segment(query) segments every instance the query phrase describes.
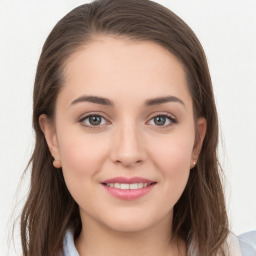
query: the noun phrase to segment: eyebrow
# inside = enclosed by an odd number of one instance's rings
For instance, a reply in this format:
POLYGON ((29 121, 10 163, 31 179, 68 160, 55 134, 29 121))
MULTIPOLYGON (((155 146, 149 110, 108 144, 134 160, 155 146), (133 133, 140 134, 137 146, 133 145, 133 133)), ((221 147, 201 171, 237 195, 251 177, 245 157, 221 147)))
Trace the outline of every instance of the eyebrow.
POLYGON ((171 102, 175 102, 180 103, 185 106, 184 102, 180 99, 174 96, 167 96, 165 97, 160 97, 152 99, 150 99, 146 100, 145 105, 150 106, 155 105, 159 105, 165 103, 171 102))
MULTIPOLYGON (((84 95, 72 101, 71 105, 74 105, 78 103, 85 102, 89 102, 102 105, 110 106, 114 106, 114 103, 110 100, 106 98, 97 96, 88 96, 84 95)), ((145 105, 148 106, 158 105, 170 102, 176 102, 181 104, 185 106, 184 102, 180 99, 174 96, 166 96, 164 97, 159 97, 151 99, 149 99, 145 101, 145 105)))
POLYGON ((74 105, 78 103, 85 102, 89 102, 93 103, 98 104, 109 106, 114 106, 113 102, 106 98, 95 96, 88 96, 84 95, 86 96, 82 96, 78 98, 73 101, 72 101, 71 105, 74 105))

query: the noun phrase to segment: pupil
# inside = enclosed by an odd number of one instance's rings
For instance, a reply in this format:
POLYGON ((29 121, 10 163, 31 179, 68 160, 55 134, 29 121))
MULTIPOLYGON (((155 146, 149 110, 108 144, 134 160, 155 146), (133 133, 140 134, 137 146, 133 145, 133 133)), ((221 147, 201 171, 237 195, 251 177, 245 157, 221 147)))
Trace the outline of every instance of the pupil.
POLYGON ((155 124, 160 126, 165 124, 166 120, 166 117, 162 116, 158 116, 154 118, 155 124))
POLYGON ((99 125, 100 125, 101 121, 101 117, 99 116, 90 116, 89 119, 90 124, 94 126, 99 125))

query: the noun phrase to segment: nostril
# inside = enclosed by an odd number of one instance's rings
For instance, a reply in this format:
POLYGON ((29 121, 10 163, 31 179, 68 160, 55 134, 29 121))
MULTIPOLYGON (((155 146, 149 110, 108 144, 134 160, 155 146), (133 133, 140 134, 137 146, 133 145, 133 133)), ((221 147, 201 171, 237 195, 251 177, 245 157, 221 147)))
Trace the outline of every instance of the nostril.
POLYGON ((121 156, 117 157, 118 158, 114 160, 114 163, 118 165, 124 165, 122 166, 128 167, 136 165, 143 163, 143 160, 139 159, 138 158, 138 157, 130 155, 131 156, 125 155, 121 156))

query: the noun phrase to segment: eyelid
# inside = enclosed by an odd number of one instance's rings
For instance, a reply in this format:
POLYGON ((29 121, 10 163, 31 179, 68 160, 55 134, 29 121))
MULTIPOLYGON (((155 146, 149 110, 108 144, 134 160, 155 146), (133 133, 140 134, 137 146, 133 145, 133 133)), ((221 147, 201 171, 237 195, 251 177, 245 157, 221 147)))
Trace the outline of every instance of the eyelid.
POLYGON ((154 125, 157 126, 159 128, 165 128, 173 125, 177 123, 178 123, 177 119, 174 115, 167 112, 158 112, 156 113, 151 114, 149 118, 148 119, 147 123, 153 119, 154 118, 159 116, 163 116, 168 118, 169 120, 170 118, 171 123, 172 124, 160 126, 154 125))
MULTIPOLYGON (((89 128, 95 128, 93 129, 101 128, 106 125, 112 124, 111 123, 109 120, 109 118, 105 117, 107 115, 103 112, 90 112, 82 115, 78 118, 78 122, 83 126, 89 128), (101 124, 97 126, 90 125, 86 125, 84 122, 84 120, 91 116, 99 116, 105 120, 106 122, 106 124, 101 124)), ((177 118, 172 114, 168 112, 157 112, 152 114, 146 119, 149 120, 145 123, 147 123, 154 118, 158 116, 164 116, 168 118, 172 124, 160 126, 154 125, 157 126, 159 128, 166 128, 175 124, 178 123, 177 118)))
POLYGON ((106 125, 112 123, 108 120, 109 119, 105 117, 105 113, 99 112, 91 112, 84 114, 78 118, 78 122, 83 126, 87 128, 95 128, 93 129, 101 128, 106 125), (84 123, 84 121, 87 117, 88 118, 92 116, 98 116, 105 120, 106 122, 106 124, 101 124, 97 126, 89 125, 84 123))

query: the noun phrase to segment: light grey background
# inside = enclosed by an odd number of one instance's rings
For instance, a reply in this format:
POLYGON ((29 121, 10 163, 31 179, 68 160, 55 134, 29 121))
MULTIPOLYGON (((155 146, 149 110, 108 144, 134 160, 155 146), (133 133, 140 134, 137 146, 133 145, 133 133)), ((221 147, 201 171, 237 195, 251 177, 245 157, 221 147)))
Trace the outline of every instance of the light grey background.
MULTIPOLYGON (((205 50, 209 62, 220 120, 222 136, 224 143, 220 148, 219 152, 226 176, 226 196, 232 230, 237 234, 256 228, 256 103, 256 0, 193 0, 174 0, 169 1, 159 0, 158 2, 168 7, 188 23, 198 36, 205 50)), ((11 256, 15 255, 12 244, 8 244, 8 236, 14 219, 19 213, 26 194, 29 177, 25 177, 22 188, 17 191, 19 180, 32 152, 33 144, 33 133, 31 124, 32 108, 32 92, 34 76, 38 58, 44 41, 55 23, 70 10, 87 1, 59 0, 0 0, 0 164, 0 200, 1 204, 0 217, 0 255, 7 255, 7 247, 11 256)), ((21 255, 19 248, 19 235, 17 231, 14 233, 17 246, 17 255, 21 255)))

